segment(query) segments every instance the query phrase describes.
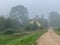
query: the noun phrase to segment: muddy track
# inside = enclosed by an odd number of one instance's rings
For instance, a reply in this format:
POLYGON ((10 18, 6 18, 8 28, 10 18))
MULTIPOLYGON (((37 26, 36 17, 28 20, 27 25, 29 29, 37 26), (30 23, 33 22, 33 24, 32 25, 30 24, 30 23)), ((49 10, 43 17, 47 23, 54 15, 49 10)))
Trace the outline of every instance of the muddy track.
POLYGON ((36 45, 60 45, 60 36, 59 36, 51 29, 49 29, 48 32, 41 36, 37 41, 38 44, 36 45))

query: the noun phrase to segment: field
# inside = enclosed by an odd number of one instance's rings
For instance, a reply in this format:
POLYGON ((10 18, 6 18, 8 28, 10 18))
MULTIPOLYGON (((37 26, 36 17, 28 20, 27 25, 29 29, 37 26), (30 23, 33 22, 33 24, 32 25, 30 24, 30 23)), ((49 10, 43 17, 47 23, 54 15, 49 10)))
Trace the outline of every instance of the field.
POLYGON ((38 31, 36 32, 29 34, 31 35, 20 36, 8 35, 0 35, 0 45, 36 45, 37 44, 36 41, 38 38, 39 37, 47 31, 38 31))

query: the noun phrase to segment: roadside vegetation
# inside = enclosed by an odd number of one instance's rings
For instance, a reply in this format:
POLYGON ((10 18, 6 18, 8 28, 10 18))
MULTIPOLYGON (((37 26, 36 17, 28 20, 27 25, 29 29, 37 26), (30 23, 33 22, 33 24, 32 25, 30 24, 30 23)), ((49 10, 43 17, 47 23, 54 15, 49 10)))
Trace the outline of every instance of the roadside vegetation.
POLYGON ((56 28, 55 30, 56 34, 60 35, 60 28, 56 28))
POLYGON ((37 44, 36 40, 42 35, 48 31, 44 30, 42 31, 36 31, 33 33, 32 33, 29 35, 21 36, 23 37, 19 36, 9 35, 0 35, 0 45, 36 45, 37 44))
POLYGON ((8 35, 0 35, 0 45, 4 45, 9 42, 13 40, 18 39, 20 36, 8 35))

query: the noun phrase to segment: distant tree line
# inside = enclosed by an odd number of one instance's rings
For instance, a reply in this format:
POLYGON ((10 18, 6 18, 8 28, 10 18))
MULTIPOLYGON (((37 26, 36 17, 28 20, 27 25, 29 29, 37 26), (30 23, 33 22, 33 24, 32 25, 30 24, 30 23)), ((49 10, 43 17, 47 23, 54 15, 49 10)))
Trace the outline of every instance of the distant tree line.
POLYGON ((60 28, 60 14, 54 11, 50 13, 49 18, 49 26, 55 28, 60 28))
MULTIPOLYGON (((34 25, 29 24, 30 18, 29 20, 28 13, 28 9, 22 5, 17 5, 16 7, 12 7, 10 11, 9 16, 5 18, 4 16, 0 16, 0 33, 9 34, 20 32, 33 31, 38 29, 38 27, 36 23, 32 24, 34 25)), ((36 16, 35 18, 41 25, 41 27, 39 29, 47 28, 48 26, 48 20, 43 17, 43 14, 42 17, 36 16)), ((59 17, 59 16, 58 15, 58 17, 59 17)), ((52 19, 52 18, 51 17, 51 19, 52 19)), ((55 23, 56 23, 56 22, 55 21, 55 23)))

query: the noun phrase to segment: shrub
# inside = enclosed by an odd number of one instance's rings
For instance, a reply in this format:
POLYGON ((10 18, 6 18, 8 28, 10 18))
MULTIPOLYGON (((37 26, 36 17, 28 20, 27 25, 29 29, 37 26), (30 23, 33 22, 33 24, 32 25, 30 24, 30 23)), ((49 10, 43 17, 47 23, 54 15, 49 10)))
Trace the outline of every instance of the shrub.
POLYGON ((60 28, 55 29, 58 31, 60 31, 60 28))
POLYGON ((5 30, 4 34, 11 34, 15 33, 14 29, 11 29, 9 28, 5 30))
POLYGON ((13 31, 7 30, 9 31, 7 31, 3 34, 13 34, 15 32, 13 31))

